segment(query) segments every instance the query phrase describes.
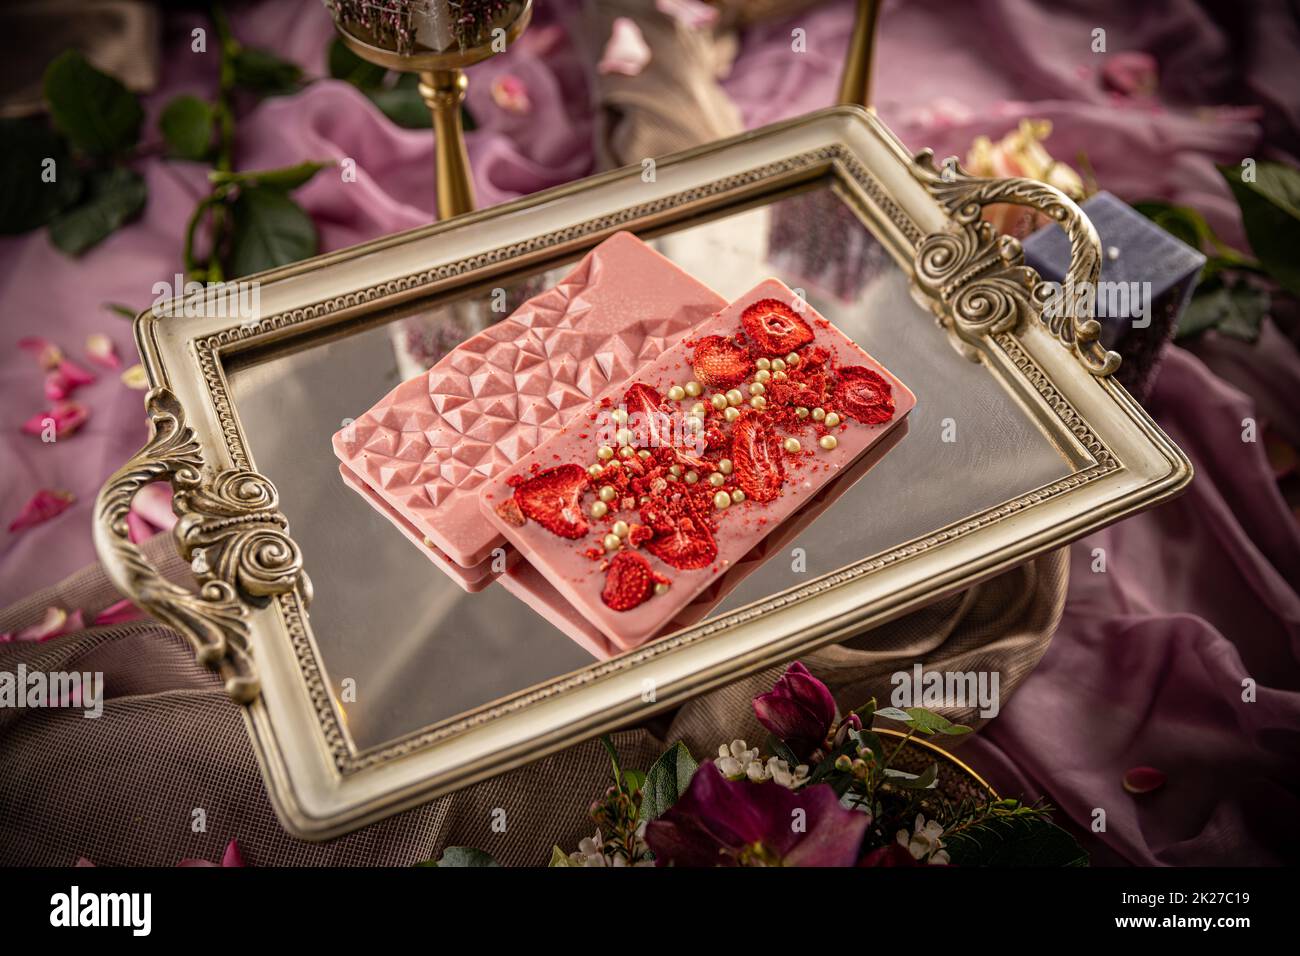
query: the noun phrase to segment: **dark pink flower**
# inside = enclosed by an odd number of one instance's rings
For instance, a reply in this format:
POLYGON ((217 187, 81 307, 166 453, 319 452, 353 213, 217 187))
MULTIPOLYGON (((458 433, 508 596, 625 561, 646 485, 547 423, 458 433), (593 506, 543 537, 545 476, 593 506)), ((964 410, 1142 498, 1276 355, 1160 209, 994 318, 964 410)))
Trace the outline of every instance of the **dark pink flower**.
POLYGON ((49 410, 35 414, 22 425, 23 433, 44 438, 48 426, 52 425, 54 439, 61 439, 69 436, 79 429, 87 420, 89 416, 88 408, 84 404, 73 401, 59 401, 49 410))
POLYGON ((685 794, 662 816, 648 824, 645 838, 659 866, 673 865, 694 867, 783 865, 788 866, 853 866, 871 816, 844 808, 831 786, 819 783, 796 792, 775 782, 728 781, 709 760, 697 769, 685 794))
POLYGON ((754 698, 753 707, 758 720, 802 760, 823 744, 834 723, 835 717, 835 702, 828 688, 811 674, 804 665, 797 661, 792 663, 770 692, 754 698))
POLYGON ((51 489, 41 489, 29 500, 20 513, 7 527, 11 533, 19 532, 38 525, 55 517, 67 510, 75 501, 75 496, 70 492, 51 489))
POLYGON ((908 849, 897 842, 893 842, 880 847, 866 854, 858 864, 859 867, 914 867, 923 865, 914 857, 908 849))

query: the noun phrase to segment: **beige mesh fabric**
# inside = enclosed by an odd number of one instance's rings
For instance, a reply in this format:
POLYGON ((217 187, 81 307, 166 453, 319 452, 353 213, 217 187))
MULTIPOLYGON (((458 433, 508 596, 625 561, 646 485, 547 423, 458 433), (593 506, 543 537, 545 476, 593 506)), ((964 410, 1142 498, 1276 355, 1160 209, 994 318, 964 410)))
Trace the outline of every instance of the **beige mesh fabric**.
MULTIPOLYGON (((187 642, 153 621, 91 629, 44 642, 0 644, 0 670, 13 672, 21 661, 30 669, 100 671, 105 675, 104 715, 89 721, 77 710, 0 711, 0 865, 70 865, 83 856, 100 865, 171 865, 186 857, 218 861, 228 840, 237 838, 249 865, 405 865, 436 856, 448 845, 478 846, 506 865, 545 865, 554 843, 569 851, 594 830, 585 808, 610 783, 608 759, 595 740, 321 845, 296 841, 284 834, 272 811, 237 707, 225 697, 214 674, 196 664, 187 642), (204 810, 206 833, 193 831, 196 808, 204 810), (505 832, 492 827, 504 810, 505 832)), ((1004 701, 1044 653, 1063 607, 1068 564, 1062 550, 914 614, 803 659, 832 687, 843 710, 874 696, 887 700, 890 673, 922 658, 930 669, 999 670, 1004 701)), ((626 766, 646 769, 669 741, 682 740, 702 759, 734 736, 759 744, 766 735, 753 716, 750 699, 770 687, 783 668, 775 667, 701 698, 649 725, 613 735, 626 766)), ((97 610, 119 599, 99 567, 93 567, 0 613, 0 633, 35 623, 50 605, 97 610)), ((164 534, 146 548, 159 557, 171 542, 164 534)), ((173 559, 173 573, 186 570, 173 559)))

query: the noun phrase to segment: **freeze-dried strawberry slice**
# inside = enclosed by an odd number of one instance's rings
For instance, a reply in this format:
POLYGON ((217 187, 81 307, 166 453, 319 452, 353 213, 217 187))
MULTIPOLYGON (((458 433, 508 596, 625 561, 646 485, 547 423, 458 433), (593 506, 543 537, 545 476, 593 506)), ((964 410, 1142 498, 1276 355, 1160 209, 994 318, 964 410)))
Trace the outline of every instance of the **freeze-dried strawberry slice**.
POLYGON ((729 389, 743 382, 754 371, 754 363, 747 351, 723 336, 713 335, 699 340, 694 349, 693 368, 696 379, 705 385, 714 388, 729 389))
POLYGON ((620 551, 613 559, 608 568, 600 599, 614 611, 627 611, 639 606, 653 594, 656 577, 647 559, 638 552, 620 551))
POLYGON ((588 484, 587 470, 576 464, 565 464, 541 472, 519 484, 514 491, 514 499, 523 515, 539 524, 555 535, 571 539, 581 538, 588 532, 588 524, 580 508, 581 497, 588 484))
POLYGON ((741 317, 742 326, 760 353, 770 355, 777 354, 782 355, 797 349, 813 341, 814 335, 808 324, 784 301, 769 298, 757 301, 744 310, 741 317))
POLYGON ((678 499, 678 507, 650 505, 642 509, 642 520, 654 531, 654 537, 646 543, 647 550, 667 564, 680 570, 691 570, 706 567, 717 557, 718 548, 709 528, 691 510, 684 499, 678 499))
POLYGON ((643 383, 633 383, 624 395, 624 404, 629 415, 629 427, 638 438, 637 445, 644 441, 645 446, 654 447, 669 443, 660 439, 660 406, 663 400, 661 395, 652 387, 643 383))
POLYGON ((836 382, 833 399, 836 410, 866 424, 879 424, 889 421, 893 416, 895 411, 890 383, 876 372, 861 366, 839 368, 836 373, 836 382))
POLYGON ((779 496, 783 478, 783 468, 781 452, 775 433, 768 427, 759 413, 750 411, 743 414, 735 422, 732 434, 732 458, 736 482, 750 499, 760 502, 770 502, 779 496))

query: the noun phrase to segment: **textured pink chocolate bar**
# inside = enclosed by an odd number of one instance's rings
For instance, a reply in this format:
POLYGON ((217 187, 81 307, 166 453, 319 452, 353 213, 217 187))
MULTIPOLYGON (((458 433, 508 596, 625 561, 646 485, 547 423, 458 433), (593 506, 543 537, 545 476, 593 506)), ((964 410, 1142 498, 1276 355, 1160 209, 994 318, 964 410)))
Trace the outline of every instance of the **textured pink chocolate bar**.
MULTIPOLYGON (((692 601, 805 504, 813 500, 830 480, 841 474, 904 419, 915 404, 915 397, 901 382, 776 279, 769 279, 696 328, 689 339, 676 345, 625 382, 611 388, 560 433, 487 482, 479 493, 483 512, 530 563, 581 615, 621 649, 636 647, 674 621, 692 601), (600 479, 592 481, 579 502, 589 530, 577 539, 561 538, 533 520, 520 521, 506 504, 517 499, 514 486, 569 462, 586 467, 595 460, 599 442, 596 433, 602 411, 620 405, 633 382, 649 385, 661 396, 693 377, 694 344, 711 335, 732 339, 741 328, 741 315, 752 305, 774 298, 800 314, 816 335, 811 347, 824 349, 833 368, 866 368, 887 381, 894 408, 889 419, 874 425, 852 419, 835 427, 835 447, 824 449, 807 433, 802 441, 809 446, 786 452, 783 461, 787 476, 776 499, 764 502, 747 499, 730 507, 713 533, 718 555, 707 566, 692 570, 675 569, 642 548, 633 552, 646 558, 653 572, 670 580, 670 587, 629 610, 615 610, 602 601, 607 561, 593 557, 615 521, 638 522, 638 510, 611 506, 608 514, 597 518, 590 513, 600 479)), ((708 403, 712 394, 706 390, 699 400, 708 403)), ((811 424, 792 427, 817 431, 811 424)), ((686 398, 682 412, 696 400, 686 398)), ((621 553, 633 550, 625 543, 621 553)))
POLYGON ((498 569, 503 565, 507 568, 516 563, 520 563, 518 552, 511 546, 503 544, 502 561, 498 562, 495 557, 489 557, 475 566, 465 567, 453 562, 427 538, 422 536, 410 523, 383 500, 353 472, 345 464, 339 464, 340 477, 346 484, 364 498, 381 515, 395 527, 433 563, 464 590, 470 593, 478 593, 498 578, 498 569))
POLYGON ((456 563, 471 568, 488 559, 502 539, 479 512, 475 496, 483 483, 549 438, 611 383, 621 382, 665 350, 691 328, 725 305, 726 301, 629 233, 617 233, 592 250, 558 285, 526 302, 512 316, 465 341, 425 373, 400 385, 332 440, 336 456, 382 501, 456 563))
MULTIPOLYGON (((817 495, 722 574, 661 628, 656 636, 689 627, 704 619, 721 601, 773 555, 782 551, 873 467, 906 434, 907 424, 905 419, 885 435, 855 463, 832 478, 817 495)), ((528 561, 518 560, 498 579, 503 587, 521 600, 555 627, 598 659, 605 660, 617 655, 621 650, 580 613, 528 561)))

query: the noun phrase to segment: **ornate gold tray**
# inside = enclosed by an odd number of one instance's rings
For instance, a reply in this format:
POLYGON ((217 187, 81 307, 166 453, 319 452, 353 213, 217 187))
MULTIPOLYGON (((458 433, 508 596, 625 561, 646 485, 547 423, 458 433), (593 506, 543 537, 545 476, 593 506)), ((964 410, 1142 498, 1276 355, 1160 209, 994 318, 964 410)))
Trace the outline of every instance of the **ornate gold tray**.
POLYGON ((1072 240, 1072 282, 1096 282, 1100 263, 1097 235, 1075 205, 1048 185, 941 173, 926 153, 913 158, 875 117, 857 108, 837 108, 261 275, 258 317, 223 317, 216 289, 195 302, 165 304, 139 316, 135 334, 154 388, 146 399, 153 437, 105 486, 97 506, 96 545, 115 582, 139 604, 190 637, 201 659, 221 668, 243 711, 273 801, 287 830, 302 838, 327 838, 488 777, 916 608, 1173 495, 1191 479, 1191 465, 1111 376, 1119 358, 1100 349, 1090 314, 1044 317, 1049 291, 1023 263, 1019 245, 980 222, 981 207, 1003 201, 1036 207, 1064 227, 1072 240), (619 228, 633 231, 730 299, 770 274, 780 277, 908 383, 919 397, 906 436, 866 476, 738 586, 703 623, 598 663, 499 586, 469 595, 450 582, 340 479, 331 434, 409 374, 412 334, 448 348, 555 278, 592 246, 619 228), (172 482, 178 513, 177 546, 197 570, 194 590, 163 580, 127 540, 124 517, 135 489, 155 479, 172 482))

